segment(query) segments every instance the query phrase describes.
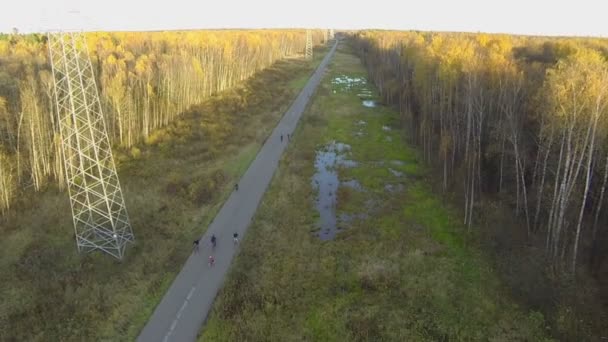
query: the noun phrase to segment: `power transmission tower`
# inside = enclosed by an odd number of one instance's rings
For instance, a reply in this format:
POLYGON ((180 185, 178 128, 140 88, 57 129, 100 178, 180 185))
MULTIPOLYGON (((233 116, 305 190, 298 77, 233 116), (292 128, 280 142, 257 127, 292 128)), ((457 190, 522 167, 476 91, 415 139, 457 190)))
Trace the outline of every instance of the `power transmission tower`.
POLYGON ((54 85, 56 106, 60 129, 62 150, 70 199, 77 246, 79 251, 92 251, 98 249, 119 259, 123 257, 127 243, 134 239, 114 162, 92 67, 84 35, 80 33, 48 33, 48 42, 54 85))
POLYGON ((307 29, 306 32, 306 41, 305 58, 308 59, 312 59, 313 57, 313 48, 312 37, 312 33, 310 29, 307 29))

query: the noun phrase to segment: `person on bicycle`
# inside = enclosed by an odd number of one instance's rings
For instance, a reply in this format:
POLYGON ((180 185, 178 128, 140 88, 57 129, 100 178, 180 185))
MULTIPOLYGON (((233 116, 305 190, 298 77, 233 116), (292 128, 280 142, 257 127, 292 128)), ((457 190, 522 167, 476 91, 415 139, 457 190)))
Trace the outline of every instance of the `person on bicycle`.
POLYGON ((213 234, 211 238, 212 247, 215 248, 216 246, 216 242, 217 240, 214 234, 213 234))
POLYGON ((239 234, 235 232, 233 235, 233 240, 235 245, 239 243, 238 235, 239 234))
POLYGON ((198 252, 199 248, 199 245, 200 239, 196 239, 196 241, 195 239, 193 243, 194 251, 197 252, 198 252))
POLYGON ((213 255, 210 255, 209 257, 209 261, 208 263, 209 267, 213 267, 215 262, 215 257, 214 259, 213 255))

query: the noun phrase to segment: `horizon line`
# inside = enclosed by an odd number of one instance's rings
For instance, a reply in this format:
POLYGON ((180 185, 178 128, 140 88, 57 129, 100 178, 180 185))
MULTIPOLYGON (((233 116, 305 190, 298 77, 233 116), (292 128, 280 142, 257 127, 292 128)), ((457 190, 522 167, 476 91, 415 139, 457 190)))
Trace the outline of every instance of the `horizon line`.
MULTIPOLYGON (((376 28, 372 27, 366 28, 347 28, 325 27, 208 27, 206 28, 203 27, 199 28, 185 28, 134 29, 103 29, 99 28, 79 29, 67 28, 59 29, 55 28, 42 30, 35 30, 22 32, 17 28, 19 35, 40 34, 47 34, 51 32, 75 32, 92 33, 105 32, 109 33, 166 32, 202 31, 241 30, 304 30, 308 29, 317 30, 325 30, 332 29, 336 32, 369 31, 384 31, 407 32, 447 33, 483 34, 498 35, 537 37, 568 38, 590 38, 607 39, 608 37, 603 35, 577 34, 556 34, 546 33, 542 34, 536 33, 518 33, 497 31, 463 30, 442 30, 420 29, 410 28, 406 29, 390 28, 376 28)), ((8 31, 0 30, 0 34, 5 34, 10 35, 14 32, 8 31)))

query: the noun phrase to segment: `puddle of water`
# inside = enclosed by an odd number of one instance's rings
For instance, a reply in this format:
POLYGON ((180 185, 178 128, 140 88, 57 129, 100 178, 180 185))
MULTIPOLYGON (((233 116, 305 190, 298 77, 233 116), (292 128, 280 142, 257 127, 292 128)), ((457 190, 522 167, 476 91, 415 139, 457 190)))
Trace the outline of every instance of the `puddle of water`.
POLYGON ((366 212, 369 213, 373 212, 378 205, 378 202, 375 200, 371 198, 369 199, 367 199, 365 203, 366 212))
POLYGON ((370 108, 376 107, 376 102, 372 100, 365 100, 362 102, 363 106, 370 108))
POLYGON ((388 126, 382 126, 382 130, 385 131, 389 131, 392 129, 388 126))
MULTIPOLYGON (((387 165, 387 164, 391 164, 397 166, 402 166, 406 165, 406 162, 401 160, 392 160, 388 161, 384 160, 377 160, 379 161, 374 161, 368 162, 372 165, 376 167, 383 167, 387 165)), ((395 171, 397 170, 392 170, 395 171)))
POLYGON ((355 87, 359 88, 363 86, 367 83, 366 79, 362 77, 350 77, 346 75, 340 75, 342 76, 335 77, 331 82, 332 84, 340 87, 342 91, 348 91, 355 87))
POLYGON ((324 151, 336 154, 341 154, 350 151, 351 147, 350 145, 344 143, 333 141, 331 143, 325 146, 324 151))
POLYGON ((403 176, 404 173, 393 169, 391 168, 388 169, 394 176, 399 177, 403 176))
MULTIPOLYGON (((329 240, 334 239, 338 231, 336 213, 336 194, 340 183, 337 172, 336 166, 353 167, 358 165, 357 161, 349 160, 345 156, 351 149, 350 145, 333 141, 324 148, 316 152, 315 164, 316 172, 313 176, 311 183, 313 188, 319 192, 316 201, 316 206, 320 216, 320 229, 317 234, 321 240, 329 240)), ((356 184, 352 183, 353 187, 356 184)))
POLYGON ((386 141, 391 142, 393 141, 392 137, 388 136, 386 136, 385 139, 386 141))
POLYGON ((342 75, 334 78, 332 81, 333 84, 366 84, 366 79, 362 77, 350 77, 346 75, 342 75))
POLYGON ((362 186, 357 180, 353 179, 350 180, 345 182, 342 182, 343 185, 348 187, 359 191, 363 191, 363 187, 362 186))
POLYGON ((342 166, 350 168, 358 166, 358 162, 352 160, 340 159, 342 160, 338 160, 337 164, 342 166))
POLYGON ((317 151, 315 166, 318 172, 313 175, 312 187, 318 191, 318 195, 316 201, 316 206, 320 216, 320 231, 317 233, 322 240, 327 240, 335 238, 335 229, 336 223, 335 210, 336 200, 335 196, 331 195, 336 193, 339 184, 337 174, 334 168, 336 156, 335 152, 317 151))
POLYGON ((368 216, 368 215, 364 213, 353 214, 341 213, 338 220, 341 224, 347 224, 351 223, 356 220, 363 220, 369 217, 368 216))
POLYGON ((354 132, 354 135, 358 137, 361 137, 365 135, 365 132, 361 131, 356 131, 358 132, 354 132))
POLYGON ((367 123, 365 121, 361 120, 357 122, 357 125, 366 125, 367 123))
POLYGON ((402 184, 386 184, 384 187, 385 190, 389 192, 399 192, 403 191, 404 188, 402 184))

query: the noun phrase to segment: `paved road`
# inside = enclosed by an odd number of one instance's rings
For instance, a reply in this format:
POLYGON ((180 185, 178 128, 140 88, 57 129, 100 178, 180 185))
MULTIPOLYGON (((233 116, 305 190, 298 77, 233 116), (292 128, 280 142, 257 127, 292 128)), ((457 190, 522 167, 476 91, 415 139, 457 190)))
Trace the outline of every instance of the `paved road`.
MULTIPOLYGON (((239 237, 243 237, 272 178, 282 154, 288 143, 287 135, 292 133, 312 94, 320 82, 327 65, 334 53, 337 46, 336 43, 325 57, 306 85, 270 135, 253 162, 239 182, 239 190, 232 193, 219 212, 201 240, 200 251, 191 255, 159 304, 139 336, 138 341, 148 342, 157 341, 194 341, 203 323, 224 280, 237 249, 233 244, 232 234, 238 231, 239 237), (211 234, 215 234, 218 240, 215 252, 212 253, 209 242, 211 234), (210 269, 207 265, 207 258, 213 253, 216 259, 215 266, 210 269), (283 133, 283 141, 279 138, 283 133)), ((188 247, 190 242, 186 241, 188 247)))

